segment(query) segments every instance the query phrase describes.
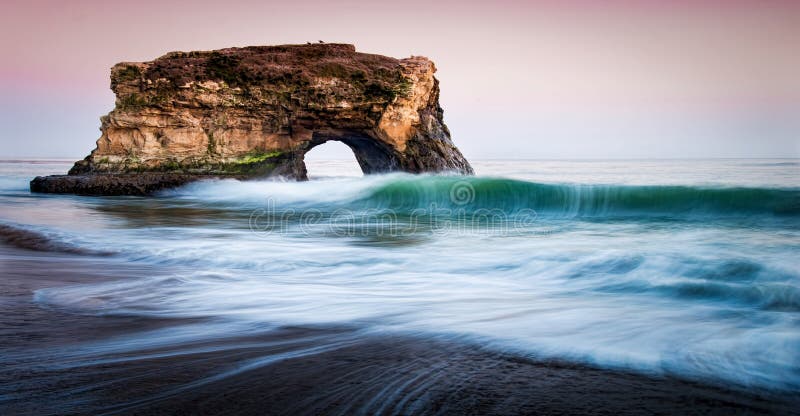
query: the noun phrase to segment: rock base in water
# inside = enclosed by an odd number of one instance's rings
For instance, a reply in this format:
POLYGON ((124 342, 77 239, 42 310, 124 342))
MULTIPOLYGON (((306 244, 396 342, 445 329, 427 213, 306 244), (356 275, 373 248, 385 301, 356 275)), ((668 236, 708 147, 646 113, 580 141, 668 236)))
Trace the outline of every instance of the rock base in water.
POLYGON ((33 179, 30 184, 31 192, 72 194, 81 195, 106 195, 110 196, 117 195, 124 195, 143 196, 150 195, 161 190, 180 186, 190 182, 204 179, 229 178, 243 179, 243 176, 220 176, 173 173, 132 173, 128 174, 103 174, 39 176, 33 179))

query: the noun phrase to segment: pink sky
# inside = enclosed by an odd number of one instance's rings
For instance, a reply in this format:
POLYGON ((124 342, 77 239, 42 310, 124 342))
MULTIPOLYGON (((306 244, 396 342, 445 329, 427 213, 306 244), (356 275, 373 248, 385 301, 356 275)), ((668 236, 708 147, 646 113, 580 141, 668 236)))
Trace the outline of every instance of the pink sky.
POLYGON ((0 71, 0 115, 4 128, 0 157, 35 156, 79 156, 89 151, 97 137, 98 118, 113 107, 113 97, 108 88, 108 69, 118 61, 149 60, 173 50, 203 50, 234 46, 293 43, 321 40, 355 44, 359 51, 395 56, 426 55, 438 64, 445 118, 457 142, 470 157, 649 157, 800 156, 800 34, 800 2, 780 1, 441 1, 213 1, 4 1, 0 6, 0 52, 4 58, 0 71))

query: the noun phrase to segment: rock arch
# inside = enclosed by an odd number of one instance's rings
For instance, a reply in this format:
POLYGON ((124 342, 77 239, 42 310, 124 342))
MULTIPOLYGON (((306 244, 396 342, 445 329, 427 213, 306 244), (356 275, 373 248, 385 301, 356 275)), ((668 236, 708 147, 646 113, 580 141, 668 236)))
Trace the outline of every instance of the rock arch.
POLYGON ((352 152, 363 174, 370 174, 383 173, 399 170, 399 160, 391 148, 372 138, 356 131, 321 131, 313 133, 312 137, 298 153, 297 161, 299 161, 292 176, 299 179, 307 179, 307 169, 305 165, 305 155, 313 149, 322 144, 331 141, 337 141, 346 145, 352 152))
POLYGON ((173 52, 149 62, 116 64, 111 70, 111 87, 117 97, 115 110, 100 119, 102 135, 90 155, 75 164, 68 174, 34 179, 31 184, 32 191, 100 194, 143 193, 201 178, 228 176, 243 178, 280 176, 302 180, 307 178, 304 156, 309 149, 330 140, 341 141, 350 147, 365 174, 399 171, 416 173, 450 171, 471 175, 472 168, 452 142, 439 103, 439 82, 433 75, 436 70, 433 62, 423 57, 400 59, 356 52, 351 44, 312 44, 250 47, 197 52, 173 52))

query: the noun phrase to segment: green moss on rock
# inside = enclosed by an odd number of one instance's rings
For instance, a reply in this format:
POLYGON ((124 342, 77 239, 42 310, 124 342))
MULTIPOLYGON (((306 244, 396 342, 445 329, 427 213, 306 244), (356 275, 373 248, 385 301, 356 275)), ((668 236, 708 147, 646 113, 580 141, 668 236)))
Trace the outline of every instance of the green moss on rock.
POLYGON ((257 151, 252 151, 233 160, 222 164, 219 170, 227 174, 266 175, 273 171, 276 167, 280 159, 286 155, 282 152, 278 151, 269 152, 257 151))
POLYGON ((118 105, 118 108, 125 110, 139 109, 140 108, 145 107, 149 104, 149 100, 141 95, 135 93, 131 93, 121 98, 118 105))
POLYGON ((132 81, 141 78, 141 70, 137 67, 132 65, 128 65, 118 72, 117 76, 120 81, 125 82, 132 81))

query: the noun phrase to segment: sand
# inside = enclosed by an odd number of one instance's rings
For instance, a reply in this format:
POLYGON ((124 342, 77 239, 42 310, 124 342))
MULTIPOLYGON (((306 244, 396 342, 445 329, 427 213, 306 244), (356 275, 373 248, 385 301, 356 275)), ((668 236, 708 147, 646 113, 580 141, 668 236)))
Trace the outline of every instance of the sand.
POLYGON ((367 335, 357 327, 286 327, 255 332, 254 336, 226 338, 147 349, 147 354, 120 354, 95 362, 64 359, 70 349, 144 330, 205 324, 202 320, 156 319, 131 316, 86 316, 42 307, 33 302, 33 291, 39 288, 140 276, 163 271, 122 264, 110 257, 0 247, 0 415, 87 414, 224 414, 228 415, 385 414, 492 414, 496 415, 543 414, 798 414, 800 399, 787 393, 742 391, 669 377, 658 377, 561 362, 537 361, 492 351, 474 343, 409 335, 367 335))

